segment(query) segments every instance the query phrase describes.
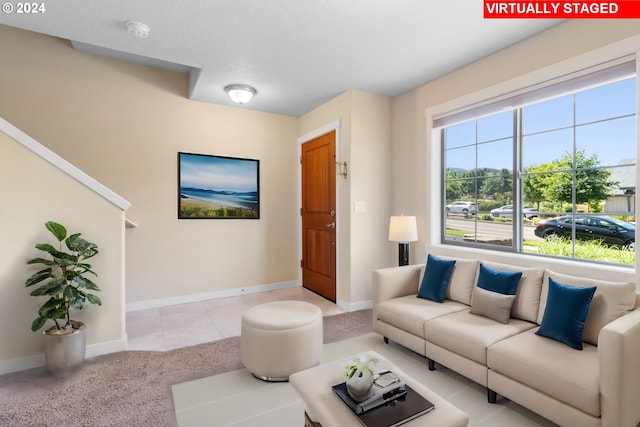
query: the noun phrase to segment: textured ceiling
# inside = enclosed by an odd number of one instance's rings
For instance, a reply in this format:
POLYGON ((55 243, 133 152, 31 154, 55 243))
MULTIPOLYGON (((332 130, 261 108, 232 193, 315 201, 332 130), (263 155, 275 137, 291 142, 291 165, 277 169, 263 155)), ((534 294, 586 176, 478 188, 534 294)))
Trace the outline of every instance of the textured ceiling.
POLYGON ((190 99, 233 106, 223 91, 224 86, 234 83, 250 84, 259 90, 257 96, 242 108, 296 116, 300 116, 346 90, 355 89, 393 97, 558 24, 558 20, 483 20, 481 0, 113 0, 57 0, 45 2, 46 12, 39 14, 0 13, 0 23, 71 40, 77 49, 190 73, 190 99), (137 38, 126 32, 125 23, 130 20, 141 21, 151 28, 150 36, 145 39, 137 38))

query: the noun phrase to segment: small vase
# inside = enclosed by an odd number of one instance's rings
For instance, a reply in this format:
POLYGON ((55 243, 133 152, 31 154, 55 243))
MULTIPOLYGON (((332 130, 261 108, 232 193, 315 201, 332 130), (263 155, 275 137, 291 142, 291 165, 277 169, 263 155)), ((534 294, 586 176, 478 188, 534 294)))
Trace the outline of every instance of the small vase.
POLYGON ((369 370, 358 369, 351 377, 346 380, 347 391, 350 397, 356 402, 360 402, 365 400, 370 397, 372 387, 374 380, 373 373, 369 370))

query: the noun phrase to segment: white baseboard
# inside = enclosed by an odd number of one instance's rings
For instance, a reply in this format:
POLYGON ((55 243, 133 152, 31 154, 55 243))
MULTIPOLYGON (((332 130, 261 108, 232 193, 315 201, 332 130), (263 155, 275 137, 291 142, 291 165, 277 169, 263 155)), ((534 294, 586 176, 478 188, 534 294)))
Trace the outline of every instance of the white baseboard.
POLYGON ((216 291, 186 295, 174 297, 149 300, 132 302, 126 304, 126 312, 148 309, 157 308, 172 305, 188 303, 230 297, 274 290, 301 286, 298 280, 293 281, 277 282, 275 283, 216 291))
MULTIPOLYGON (((34 368, 40 367, 45 365, 45 358, 44 353, 35 355, 13 359, 0 361, 0 375, 34 368)), ((126 350, 126 339, 113 341, 88 345, 87 344, 85 356, 87 358, 126 350)))
POLYGON ((93 357, 127 350, 126 349, 126 336, 124 339, 93 344, 87 345, 85 357, 93 357))
POLYGON ((348 303, 341 300, 338 300, 336 304, 341 308, 346 311, 350 312, 355 311, 366 309, 371 309, 373 306, 372 300, 363 301, 359 302, 352 303, 348 303))
POLYGON ((13 359, 0 361, 0 374, 5 374, 43 366, 44 366, 45 362, 44 353, 36 355, 13 359))

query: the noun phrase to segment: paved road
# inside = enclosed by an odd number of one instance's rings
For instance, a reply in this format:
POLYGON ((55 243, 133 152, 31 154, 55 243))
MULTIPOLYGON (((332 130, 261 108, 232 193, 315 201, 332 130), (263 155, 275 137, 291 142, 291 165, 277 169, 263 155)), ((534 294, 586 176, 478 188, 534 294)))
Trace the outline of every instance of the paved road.
MULTIPOLYGON (((478 221, 477 224, 478 229, 478 234, 497 236, 507 238, 511 238, 513 234, 512 222, 504 222, 478 221)), ((476 224, 473 220, 466 220, 460 217, 449 215, 447 218, 446 223, 447 227, 453 229, 474 232, 476 224)), ((539 239, 534 233, 535 226, 525 225, 523 228, 523 234, 525 239, 539 239)))

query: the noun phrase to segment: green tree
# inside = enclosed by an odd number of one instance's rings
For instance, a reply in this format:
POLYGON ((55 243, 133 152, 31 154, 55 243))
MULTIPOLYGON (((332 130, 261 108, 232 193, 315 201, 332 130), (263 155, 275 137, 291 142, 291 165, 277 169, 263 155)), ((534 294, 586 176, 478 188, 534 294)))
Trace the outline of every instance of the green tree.
POLYGON ((450 202, 463 198, 464 195, 463 190, 463 181, 458 178, 456 173, 451 170, 446 170, 446 194, 445 196, 447 201, 450 202))
POLYGON ((510 170, 503 168, 497 174, 493 173, 489 174, 485 178, 481 180, 480 194, 482 198, 490 197, 501 202, 501 204, 505 204, 512 199, 513 183, 512 174, 510 170))
POLYGON ((582 149, 575 154, 575 183, 573 170, 574 158, 570 153, 548 164, 529 169, 529 172, 549 172, 544 174, 534 175, 527 175, 525 182, 525 200, 530 200, 534 197, 539 197, 538 191, 542 193, 544 200, 557 203, 573 203, 573 191, 575 187, 575 204, 587 204, 592 208, 598 206, 600 202, 608 198, 619 183, 610 179, 611 173, 608 169, 599 168, 600 163, 596 154, 587 157, 582 149))
POLYGON ((539 211, 540 209, 540 204, 546 200, 545 189, 545 181, 546 175, 551 169, 551 164, 549 163, 528 168, 523 176, 523 197, 525 204, 534 204, 539 211))
POLYGON ((472 169, 462 173, 462 178, 465 178, 461 182, 461 187, 462 197, 466 200, 476 200, 476 182, 478 176, 482 176, 483 172, 478 169, 472 169))

